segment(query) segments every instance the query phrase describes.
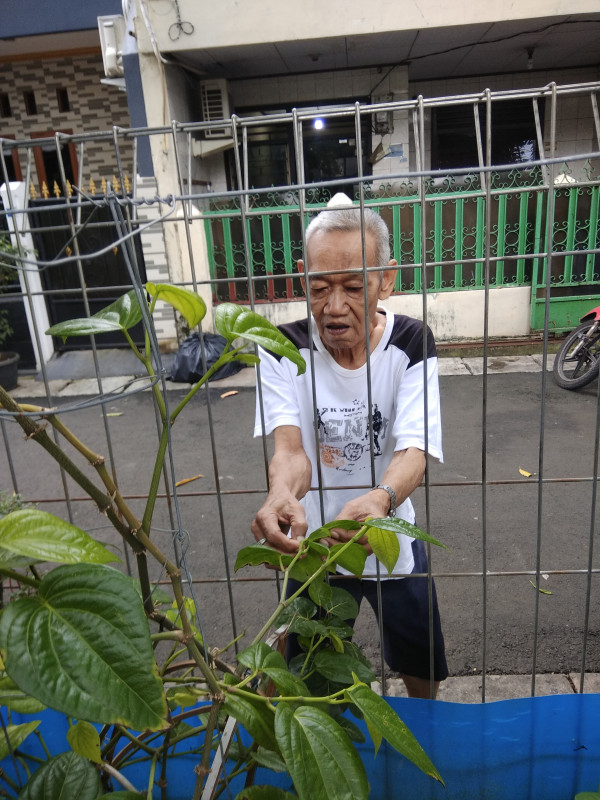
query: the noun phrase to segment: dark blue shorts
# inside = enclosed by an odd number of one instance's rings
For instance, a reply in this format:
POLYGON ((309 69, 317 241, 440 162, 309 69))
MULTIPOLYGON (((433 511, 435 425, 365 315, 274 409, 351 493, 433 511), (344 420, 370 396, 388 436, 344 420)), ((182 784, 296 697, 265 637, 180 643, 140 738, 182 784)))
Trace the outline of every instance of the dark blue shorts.
MULTIPOLYGON (((426 679, 430 679, 429 607, 426 548, 423 542, 414 539, 412 546, 415 563, 413 573, 424 573, 425 577, 410 577, 399 579, 381 580, 383 622, 383 644, 385 660, 391 669, 402 674, 426 679)), ((444 680, 448 675, 443 637, 435 587, 432 586, 432 610, 434 681, 444 680)), ((329 582, 350 592, 360 606, 363 597, 368 600, 378 619, 377 581, 372 579, 332 577, 329 582)), ((288 658, 300 650, 295 642, 289 642, 288 658)))

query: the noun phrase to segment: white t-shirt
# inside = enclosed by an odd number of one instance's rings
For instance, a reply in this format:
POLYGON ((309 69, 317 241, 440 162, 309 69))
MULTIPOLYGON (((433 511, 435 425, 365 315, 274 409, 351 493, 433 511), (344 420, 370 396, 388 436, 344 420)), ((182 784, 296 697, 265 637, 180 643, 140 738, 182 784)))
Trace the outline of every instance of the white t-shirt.
MULTIPOLYGON (((264 415, 264 431, 267 435, 281 425, 295 426, 301 429, 303 447, 312 464, 312 486, 322 486, 323 516, 318 488, 311 489, 302 501, 306 511, 309 532, 336 518, 345 503, 381 482, 395 451, 415 447, 425 451, 425 429, 423 323, 417 320, 382 310, 386 317, 385 330, 370 359, 372 414, 368 413, 367 364, 355 370, 343 369, 322 345, 315 323, 311 319, 316 399, 316 420, 313 414, 313 384, 307 320, 284 325, 279 328, 298 347, 307 364, 307 371, 299 377, 293 362, 259 348, 264 415), (370 446, 370 425, 373 429, 373 457, 370 446), (315 426, 318 432, 319 464, 315 436, 315 426)), ((428 453, 442 461, 441 428, 437 357, 433 337, 428 328, 426 353, 428 453)), ((410 573, 414 565, 410 538, 399 534, 400 554, 392 574, 410 573)), ((416 520, 413 505, 408 498, 397 508, 397 516, 412 523, 416 520)), ((363 577, 377 575, 376 556, 370 555, 367 559, 363 577)), ((263 435, 258 396, 254 436, 263 435)), ((387 577, 387 570, 381 566, 381 578, 387 577)))

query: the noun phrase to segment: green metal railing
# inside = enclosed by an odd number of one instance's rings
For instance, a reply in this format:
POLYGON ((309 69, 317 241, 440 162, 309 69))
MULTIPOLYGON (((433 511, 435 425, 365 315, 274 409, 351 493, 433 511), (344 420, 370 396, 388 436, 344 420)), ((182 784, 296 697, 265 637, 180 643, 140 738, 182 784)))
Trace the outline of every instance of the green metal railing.
MULTIPOLYGON (((600 233, 598 221, 600 184, 588 164, 586 181, 558 183, 550 190, 539 169, 492 174, 490 187, 481 186, 479 176, 470 175, 461 180, 428 178, 422 187, 408 181, 393 193, 385 187, 366 193, 365 202, 384 217, 390 229, 392 252, 400 267, 394 291, 405 293, 461 291, 486 288, 486 269, 489 287, 532 286, 532 329, 543 328, 546 269, 550 262, 551 298, 557 309, 550 323, 556 330, 577 325, 579 306, 599 296, 600 266, 600 233), (551 245, 547 242, 548 210, 554 213, 551 245), (489 245, 485 226, 486 202, 490 204, 489 245), (425 237, 421 234, 423 213, 425 237)), ((321 191, 310 196, 302 226, 299 206, 294 195, 257 194, 243 213, 238 203, 214 205, 205 217, 211 275, 215 283, 215 301, 247 302, 249 298, 248 270, 251 274, 255 302, 289 301, 303 296, 296 270, 297 260, 302 257, 302 231, 311 213, 324 207, 330 195, 321 191), (245 219, 246 237, 242 228, 245 219)))

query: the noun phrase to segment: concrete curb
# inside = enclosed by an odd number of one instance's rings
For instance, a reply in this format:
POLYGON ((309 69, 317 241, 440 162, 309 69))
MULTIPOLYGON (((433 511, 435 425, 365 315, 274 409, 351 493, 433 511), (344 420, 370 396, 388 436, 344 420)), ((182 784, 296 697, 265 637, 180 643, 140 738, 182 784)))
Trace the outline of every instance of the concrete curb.
MULTIPOLYGON (((485 702, 532 697, 532 675, 487 675, 485 681, 485 702)), ((481 675, 451 677, 441 683, 437 699, 445 702, 464 703, 481 703, 483 682, 481 675)), ((566 674, 544 674, 536 675, 535 686, 535 696, 579 693, 580 676, 577 672, 566 674)), ((387 695, 393 697, 406 697, 406 691, 402 679, 390 677, 387 681, 387 695)), ((600 674, 590 673, 584 676, 583 693, 600 693, 600 674)), ((381 684, 377 681, 373 686, 374 690, 381 694, 381 684)))

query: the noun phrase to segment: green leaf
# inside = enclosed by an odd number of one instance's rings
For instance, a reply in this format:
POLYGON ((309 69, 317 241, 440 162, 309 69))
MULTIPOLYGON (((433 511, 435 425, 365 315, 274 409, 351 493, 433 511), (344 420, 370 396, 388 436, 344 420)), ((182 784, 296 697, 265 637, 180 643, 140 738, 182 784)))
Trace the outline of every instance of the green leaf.
POLYGON ((582 792, 576 794, 574 800, 600 800, 600 791, 598 792, 582 792))
POLYGON ((256 742, 270 750, 279 751, 274 733, 274 716, 272 711, 267 708, 265 702, 258 700, 254 701, 245 696, 228 691, 223 707, 226 713, 234 718, 246 729, 256 742))
POLYGON ((7 676, 0 678, 0 706, 4 706, 13 711, 25 714, 36 714, 45 709, 47 707, 34 698, 23 692, 17 686, 11 678, 7 676))
POLYGON ((310 638, 314 636, 323 636, 327 635, 327 627, 325 623, 317 619, 307 619, 301 616, 294 618, 288 627, 288 632, 296 634, 301 637, 310 638))
POLYGON ((330 555, 336 556, 336 563, 356 576, 362 576, 367 555, 365 548, 357 543, 349 544, 351 545, 341 543, 333 546, 330 550, 330 555), (340 554, 341 549, 344 548, 343 552, 340 554))
POLYGON ((390 575, 391 575, 398 559, 400 551, 400 546, 398 538, 395 532, 389 531, 382 528, 369 527, 366 535, 373 552, 379 560, 385 567, 390 575))
POLYGON ((81 564, 61 566, 48 573, 41 582, 38 596, 21 597, 7 606, 0 619, 0 644, 6 651, 5 670, 21 689, 51 707, 79 719, 108 724, 121 723, 137 730, 157 730, 166 726, 166 701, 155 663, 146 616, 132 580, 115 569, 102 565, 81 564))
POLYGON ((0 761, 6 758, 25 741, 28 736, 42 723, 38 720, 16 725, 8 725, 0 731, 0 761), (8 743, 6 738, 8 735, 8 743))
POLYGON ((275 772, 287 772, 287 767, 280 754, 259 746, 257 750, 252 752, 252 758, 261 766, 275 772))
POLYGON ((59 755, 51 759, 40 767, 33 775, 19 795, 18 800, 68 800, 96 800, 101 794, 102 788, 100 778, 94 766, 86 759, 71 751, 59 755))
POLYGON ((224 303, 215 308, 215 329, 231 343, 236 337, 255 343, 277 355, 285 357, 292 361, 298 368, 298 376, 306 371, 306 363, 296 347, 273 325, 257 313, 234 304, 224 303))
POLYGON ((235 800, 297 800, 297 796, 286 791, 284 789, 268 785, 257 785, 245 788, 236 796, 235 800))
POLYGON ((362 713, 370 728, 377 730, 394 748, 408 759, 426 774, 444 784, 440 775, 421 746, 405 724, 384 699, 363 684, 356 684, 345 693, 349 701, 355 703, 362 713))
POLYGON ((366 682, 371 682, 376 677, 368 666, 348 652, 340 653, 326 649, 322 649, 315 654, 314 661, 314 666, 320 674, 332 681, 351 684, 354 680, 352 675, 355 674, 362 680, 366 682))
POLYGON ((343 730, 326 712, 316 708, 301 706, 294 711, 287 704, 278 703, 275 715, 275 730, 280 747, 300 800, 367 800, 369 788, 364 766, 356 750, 343 730))
POLYGON ((261 362, 260 361, 259 357, 253 354, 247 353, 237 353, 233 360, 238 361, 245 364, 251 365, 255 365, 261 362))
POLYGON ((27 556, 18 555, 0 546, 0 569, 13 570, 31 566, 29 565, 40 563, 40 559, 27 556))
POLYGON ((278 619, 278 624, 289 624, 294 618, 301 617, 308 619, 314 617, 317 611, 317 607, 306 597, 299 596, 292 601, 281 613, 278 619))
POLYGON ((331 600, 332 594, 332 588, 325 580, 324 574, 320 579, 313 581, 309 586, 308 592, 311 599, 317 606, 323 606, 331 600))
POLYGON ((299 678, 293 675, 289 670, 285 660, 279 652, 271 650, 271 651, 264 660, 262 667, 262 671, 273 681, 280 695, 295 697, 309 696, 310 693, 305 683, 299 678))
POLYGON ((352 626, 343 620, 335 617, 326 622, 327 632, 329 636, 334 635, 343 639, 351 638, 354 634, 354 630, 352 626))
POLYGON ((273 549, 267 546, 255 544, 243 548, 238 552, 234 567, 235 572, 246 565, 257 566, 263 563, 279 567, 282 563, 284 567, 290 564, 293 556, 288 555, 284 555, 273 549))
POLYGON ((265 660, 273 650, 264 642, 258 642, 240 652, 237 657, 238 662, 253 672, 257 672, 262 670, 262 666, 265 660))
POLYGON ((141 321, 142 313, 134 290, 132 290, 89 318, 79 318, 57 323, 46 331, 47 335, 58 336, 65 341, 70 336, 80 336, 127 330, 133 327, 141 321))
POLYGON ((353 722, 347 717, 339 715, 341 716, 336 716, 336 721, 354 743, 365 743, 366 738, 362 730, 353 722))
POLYGON ((98 732, 94 726, 84 721, 80 721, 71 726, 67 732, 67 740, 73 751, 95 763, 102 764, 100 738, 98 732))
POLYGON ((167 699, 170 710, 178 708, 187 708, 196 705, 201 697, 205 697, 205 692, 201 692, 194 687, 189 685, 173 687, 167 691, 167 699))
POLYGON ((330 531, 334 529, 352 530, 357 531, 365 524, 354 520, 336 520, 326 523, 318 529, 309 535, 309 539, 314 537, 317 538, 322 538, 325 536, 329 536, 330 531))
POLYGON ((353 596, 347 591, 340 587, 333 587, 331 593, 331 598, 324 606, 325 610, 330 614, 342 620, 354 620, 358 615, 359 611, 359 607, 353 596))
POLYGON ((90 537, 86 532, 52 514, 33 508, 26 508, 12 512, 0 520, 0 546, 18 555, 60 563, 74 564, 81 563, 103 564, 120 560, 116 555, 90 537))
POLYGON ((167 303, 176 309, 186 320, 191 328, 196 327, 206 314, 206 305, 203 299, 196 293, 187 289, 169 284, 156 284, 148 282, 145 288, 149 295, 167 303))
POLYGON ((386 517, 387 518, 372 518, 365 521, 362 525, 381 530, 390 531, 417 539, 443 548, 448 550, 449 548, 436 539, 420 529, 416 526, 403 519, 386 517))

